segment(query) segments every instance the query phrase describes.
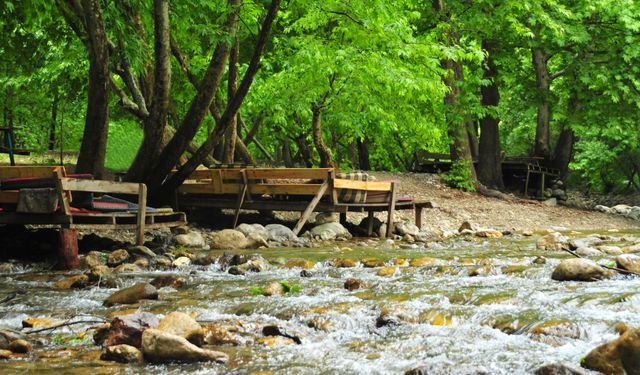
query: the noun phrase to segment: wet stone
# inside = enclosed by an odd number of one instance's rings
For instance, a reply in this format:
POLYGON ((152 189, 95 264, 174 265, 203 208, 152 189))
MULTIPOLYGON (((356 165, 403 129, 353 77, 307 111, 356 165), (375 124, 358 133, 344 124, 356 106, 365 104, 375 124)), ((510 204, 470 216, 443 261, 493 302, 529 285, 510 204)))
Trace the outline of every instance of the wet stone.
POLYGON ((176 275, 160 275, 151 280, 150 284, 159 289, 165 287, 171 287, 175 289, 182 287, 185 283, 185 279, 176 275))
POLYGON ((541 367, 537 369, 534 373, 534 375, 587 375, 584 371, 567 366, 563 364, 557 363, 552 364, 548 364, 541 367))
POLYGON ((346 280, 344 284, 344 288, 351 291, 359 289, 363 287, 364 283, 363 281, 355 278, 350 278, 346 280))
POLYGON ((135 347, 124 344, 119 345, 115 345, 107 347, 105 352, 101 355, 100 359, 109 361, 113 361, 121 363, 139 363, 143 362, 143 357, 142 352, 135 347))
POLYGON ((165 317, 165 318, 161 320, 157 328, 158 330, 185 338, 190 342, 198 346, 202 346, 204 342, 204 337, 205 333, 203 328, 190 316, 181 312, 172 312, 165 317))
POLYGON ((12 341, 9 345, 9 350, 13 352, 14 353, 22 353, 22 354, 31 352, 32 348, 32 344, 27 341, 23 339, 19 339, 12 341))
POLYGON ((107 265, 111 267, 116 267, 125 262, 130 258, 130 254, 125 250, 124 249, 120 249, 114 251, 109 254, 107 261, 107 265))
POLYGON ((147 312, 143 312, 115 317, 110 324, 107 340, 107 346, 126 344, 138 348, 141 346, 141 340, 142 334, 145 330, 158 327, 160 323, 156 315, 147 312))
POLYGON ((310 271, 305 269, 300 272, 300 277, 306 277, 304 278, 313 277, 313 273, 310 271))
POLYGON ((215 361, 215 362, 224 363, 228 361, 228 356, 224 353, 199 348, 182 337, 174 335, 154 329, 147 329, 142 336, 142 349, 145 359, 155 363, 160 363, 177 361, 182 362, 215 361))
POLYGON ((56 289, 65 289, 78 288, 82 288, 86 287, 89 281, 89 277, 83 274, 79 275, 75 275, 60 280, 55 283, 53 287, 56 289))
POLYGON ((103 302, 106 307, 118 304, 133 304, 138 302, 143 299, 158 299, 158 294, 157 290, 153 285, 146 283, 140 283, 131 287, 120 290, 114 293, 103 302))

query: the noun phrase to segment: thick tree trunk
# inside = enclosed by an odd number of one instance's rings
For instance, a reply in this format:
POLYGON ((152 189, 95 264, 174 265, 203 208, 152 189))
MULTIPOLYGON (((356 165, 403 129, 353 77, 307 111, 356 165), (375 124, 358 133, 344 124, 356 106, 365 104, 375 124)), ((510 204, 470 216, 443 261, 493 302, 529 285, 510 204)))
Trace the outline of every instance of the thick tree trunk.
MULTIPOLYGON (((239 41, 237 38, 231 51, 229 61, 228 84, 228 101, 231 101, 237 89, 238 70, 239 46, 239 41)), ((238 114, 232 118, 232 119, 225 133, 224 153, 223 160, 224 163, 233 163, 234 161, 237 134, 238 114)))
POLYGON ((357 140, 358 151, 359 167, 362 170, 366 171, 370 171, 371 169, 368 146, 368 142, 367 138, 363 138, 359 137, 357 140))
POLYGON ((88 99, 85 127, 76 168, 77 173, 91 173, 97 178, 102 178, 104 170, 108 133, 109 68, 109 47, 99 0, 83 0, 82 2, 88 42, 89 70, 88 99))
MULTIPOLYGON (((193 157, 174 174, 169 177, 161 186, 164 197, 168 198, 171 194, 202 162, 211 152, 218 143, 232 120, 237 114, 252 84, 254 78, 260 67, 260 61, 273 23, 278 12, 281 0, 272 0, 260 30, 254 51, 246 72, 232 100, 228 102, 225 111, 222 115, 213 133, 209 135, 193 157)), ((167 162, 161 164, 156 168, 155 175, 156 179, 152 181, 151 187, 159 187, 163 177, 168 175, 171 170, 171 164, 167 162)))
POLYGON ((560 133, 554 154, 554 158, 551 164, 552 166, 560 171, 560 177, 563 181, 567 178, 569 170, 569 164, 572 157, 574 141, 575 137, 572 128, 566 127, 560 133))
POLYGON ((133 181, 148 181, 151 170, 150 166, 154 165, 157 161, 164 145, 163 138, 170 104, 171 72, 170 55, 171 57, 169 22, 169 11, 168 0, 154 0, 153 9, 155 41, 154 45, 155 63, 153 95, 150 105, 149 116, 143 120, 144 136, 142 144, 134 161, 127 174, 127 179, 133 181))
POLYGON ((332 153, 328 146, 325 143, 323 138, 321 121, 322 115, 322 106, 314 105, 312 108, 312 134, 315 147, 319 154, 320 158, 320 168, 327 168, 335 166, 332 153))
POLYGON ((501 149, 499 133, 499 119, 491 113, 498 106, 500 98, 497 83, 497 76, 498 72, 491 53, 491 46, 488 42, 483 42, 483 49, 488 52, 488 56, 484 73, 484 79, 492 82, 487 86, 481 86, 481 105, 490 111, 480 121, 480 138, 478 168, 478 178, 481 183, 490 188, 502 190, 504 186, 502 174, 501 149))
POLYGON ((538 100, 537 121, 535 142, 534 155, 543 157, 548 160, 550 156, 550 127, 551 115, 550 94, 550 84, 551 80, 547 64, 547 57, 540 47, 536 47, 532 49, 532 60, 536 75, 536 83, 538 94, 538 100))
MULTIPOLYGON (((184 118, 180 127, 162 152, 156 164, 150 166, 153 170, 148 179, 149 190, 153 192, 158 190, 162 182, 170 172, 180 157, 193 139, 209 109, 219 85, 226 66, 231 47, 231 43, 225 37, 217 44, 203 79, 193 100, 184 118)), ((238 16, 241 0, 229 0, 229 4, 233 9, 228 15, 223 28, 230 38, 235 38, 237 30, 238 16)), ((199 156, 196 167, 211 153, 213 147, 204 155, 199 156)))
POLYGON ((357 169, 359 165, 358 155, 357 142, 354 140, 348 144, 347 147, 347 154, 350 165, 352 169, 357 169))
POLYGON ((299 153, 300 158, 303 164, 308 168, 313 167, 313 157, 311 148, 308 143, 305 135, 302 134, 296 138, 296 143, 298 147, 299 153))
POLYGON ((286 168, 291 168, 294 166, 293 160, 291 152, 291 148, 289 140, 285 138, 285 139, 282 140, 282 159, 286 168))
POLYGON ((479 142, 477 124, 471 121, 468 121, 466 124, 472 158, 473 160, 477 160, 479 156, 479 142))

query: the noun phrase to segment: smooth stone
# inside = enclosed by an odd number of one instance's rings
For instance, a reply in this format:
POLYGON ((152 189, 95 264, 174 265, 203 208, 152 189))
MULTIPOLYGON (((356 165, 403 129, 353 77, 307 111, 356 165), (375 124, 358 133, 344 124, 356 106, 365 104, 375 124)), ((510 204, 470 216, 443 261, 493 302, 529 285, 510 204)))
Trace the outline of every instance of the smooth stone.
POLYGON ((251 235, 256 235, 262 238, 266 241, 269 239, 269 232, 263 225, 259 224, 252 224, 242 223, 235 228, 236 231, 243 233, 245 237, 249 237, 251 235))
POLYGON ((113 361, 121 363, 143 363, 143 356, 142 352, 135 347, 129 345, 123 344, 106 347, 106 352, 101 355, 100 359, 109 361, 113 361))
POLYGON ((602 252, 609 255, 619 255, 623 253, 622 249, 617 246, 603 245, 602 246, 598 246, 598 249, 602 252))
POLYGON ((151 280, 150 284, 159 289, 165 287, 171 287, 175 289, 182 287, 185 283, 185 279, 176 275, 160 275, 151 280))
POLYGON ((189 233, 176 235, 174 238, 177 244, 187 247, 192 247, 201 248, 205 246, 205 241, 201 233, 196 231, 189 231, 189 233))
POLYGON ((593 261, 588 259, 578 258, 564 259, 554 270, 552 274, 552 279, 559 281, 595 281, 604 279, 609 277, 610 273, 605 269, 593 261))
POLYGON ((469 221, 464 221, 458 229, 458 232, 462 233, 463 231, 467 231, 474 232, 479 229, 480 229, 478 225, 469 221))
POLYGON ((135 273, 140 272, 143 270, 135 264, 131 263, 123 263, 113 269, 113 273, 115 274, 124 273, 135 273))
POLYGON ((136 256, 151 258, 155 258, 157 256, 156 255, 152 250, 145 246, 134 246, 128 249, 128 252, 133 255, 136 256))
POLYGON ((87 267, 88 268, 92 268, 98 266, 105 265, 106 263, 105 259, 107 259, 108 255, 97 251, 90 251, 83 259, 84 263, 87 267))
POLYGON ((202 349, 186 340, 185 338, 167 333, 156 329, 147 329, 142 335, 142 352, 147 360, 154 363, 162 363, 175 361, 186 362, 211 361, 223 363, 228 362, 228 357, 225 353, 202 349))
POLYGON ((617 268, 619 268, 636 273, 640 273, 640 256, 633 254, 623 254, 616 257, 617 268))
POLYGON ((205 333, 203 328, 189 315, 185 313, 176 311, 169 314, 161 320, 157 329, 161 331, 179 336, 184 338, 195 345, 200 346, 204 345, 204 337, 205 333))
POLYGON ((133 304, 143 299, 158 299, 158 293, 156 288, 152 285, 148 283, 139 283, 131 287, 119 290, 111 295, 104 301, 104 305, 108 307, 117 304, 133 304))
POLYGON ((568 239, 562 235, 558 232, 553 232, 546 235, 539 239, 536 243, 537 248, 543 250, 560 250, 568 248, 569 244, 568 243, 568 239))
POLYGON ((335 267, 340 268, 351 268, 356 266, 356 260, 349 258, 336 258, 334 262, 335 267))
POLYGON ((265 226, 265 229, 268 231, 269 235, 268 241, 274 241, 272 242, 282 243, 296 239, 296 236, 291 229, 281 224, 270 224, 265 226))
POLYGON ((394 226, 394 232, 402 236, 407 235, 415 236, 419 234, 420 230, 421 229, 414 224, 410 222, 404 221, 400 221, 402 222, 395 223, 394 226))
POLYGON ((310 260, 299 258, 292 258, 287 261, 283 266, 285 268, 294 268, 311 269, 315 267, 315 262, 314 262, 310 260))
POLYGON ((27 341, 23 339, 18 339, 11 342, 10 342, 9 346, 9 350, 13 352, 14 353, 22 353, 22 354, 31 352, 32 348, 33 348, 31 344, 27 341))
POLYGON ((345 282, 344 284, 344 288, 351 291, 359 289, 363 287, 364 283, 363 281, 355 278, 348 278, 345 282))
POLYGON ((119 249, 112 252, 108 255, 107 264, 108 266, 112 267, 116 267, 121 264, 125 262, 130 258, 130 255, 127 251, 123 249, 119 249))
POLYGON ((500 231, 492 229, 481 229, 476 231, 475 235, 478 237, 485 238, 501 238, 504 234, 500 231))
POLYGON ((172 266, 176 268, 180 268, 188 266, 191 264, 191 260, 187 257, 181 256, 183 257, 179 257, 172 262, 172 266))
POLYGON ((9 328, 5 327, 0 327, 0 349, 8 349, 11 342, 22 339, 24 339, 25 335, 19 332, 9 328))
POLYGON ((272 282, 266 285, 263 289, 263 295, 268 296, 270 296, 283 295, 285 292, 284 288, 280 282, 272 282))
POLYGON ((247 239, 243 233, 239 231, 230 229, 225 229, 215 234, 210 243, 211 248, 216 249, 244 249, 247 245, 247 239))
POLYGON ((604 254, 599 250, 595 248, 591 247, 583 247, 576 248, 575 253, 578 255, 585 257, 600 256, 604 254))
POLYGON ((336 222, 330 222, 316 226, 307 232, 303 236, 318 239, 324 241, 338 239, 351 239, 352 237, 348 230, 341 224, 336 222))
POLYGON ((89 280, 89 276, 82 274, 78 275, 74 275, 60 280, 55 283, 53 287, 56 289, 62 289, 60 290, 75 288, 83 288, 88 285, 89 280))
POLYGON ((396 273, 396 267, 390 266, 386 266, 388 267, 384 267, 378 270, 377 275, 385 277, 392 276, 396 273))
POLYGON ((569 367, 563 364, 557 363, 552 364, 548 364, 541 367, 537 369, 534 373, 534 375, 586 375, 586 373, 582 370, 569 367))
POLYGON ((336 214, 335 213, 327 212, 319 212, 315 217, 314 224, 316 225, 320 225, 332 222, 338 222, 338 218, 336 214))
POLYGON ((606 374, 621 374, 636 375, 640 374, 640 327, 633 329, 628 329, 619 337, 592 350, 584 359, 581 363, 582 367, 592 370, 599 371, 606 374))

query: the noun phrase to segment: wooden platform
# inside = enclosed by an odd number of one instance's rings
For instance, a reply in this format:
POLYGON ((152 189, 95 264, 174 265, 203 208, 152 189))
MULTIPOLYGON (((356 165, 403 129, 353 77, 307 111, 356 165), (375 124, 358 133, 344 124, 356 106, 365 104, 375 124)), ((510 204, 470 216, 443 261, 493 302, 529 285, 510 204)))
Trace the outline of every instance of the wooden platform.
MULTIPOLYGON (((295 234, 299 233, 312 212, 336 212, 341 214, 341 221, 345 221, 347 212, 368 212, 371 218, 374 212, 388 212, 388 222, 392 222, 394 210, 416 210, 416 225, 422 226, 422 209, 433 207, 430 202, 406 201, 397 198, 398 182, 392 181, 360 181, 338 178, 334 169, 330 168, 235 168, 233 169, 203 169, 195 171, 185 183, 177 190, 177 203, 180 208, 189 208, 206 207, 224 209, 235 209, 236 213, 233 226, 236 226, 240 209, 302 212, 300 219, 293 230, 295 234), (379 201, 344 201, 339 198, 349 191, 365 192, 375 196, 379 201)), ((348 194, 353 199, 362 199, 367 194, 348 194)), ((386 235, 390 236, 393 230, 393 225, 389 225, 386 235)))

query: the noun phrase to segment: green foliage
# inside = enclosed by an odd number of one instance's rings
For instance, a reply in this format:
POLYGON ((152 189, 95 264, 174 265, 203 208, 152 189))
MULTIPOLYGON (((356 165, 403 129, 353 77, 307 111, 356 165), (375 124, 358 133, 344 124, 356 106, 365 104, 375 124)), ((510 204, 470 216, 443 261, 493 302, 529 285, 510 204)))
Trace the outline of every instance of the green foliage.
POLYGON ((443 177, 443 181, 452 186, 458 188, 468 191, 475 191, 476 189, 473 177, 470 173, 470 166, 468 161, 462 160, 453 163, 450 171, 443 177))
MULTIPOLYGON (((301 292, 301 285, 299 284, 292 284, 289 282, 284 280, 279 282, 280 284, 283 288, 284 293, 287 295, 296 294, 301 292)), ((249 291, 250 294, 255 296, 264 294, 264 288, 262 287, 252 287, 249 291)))

